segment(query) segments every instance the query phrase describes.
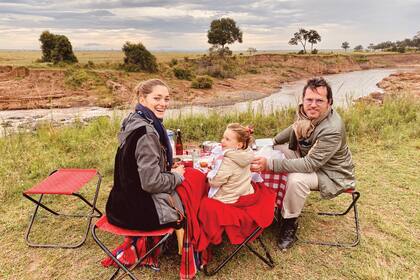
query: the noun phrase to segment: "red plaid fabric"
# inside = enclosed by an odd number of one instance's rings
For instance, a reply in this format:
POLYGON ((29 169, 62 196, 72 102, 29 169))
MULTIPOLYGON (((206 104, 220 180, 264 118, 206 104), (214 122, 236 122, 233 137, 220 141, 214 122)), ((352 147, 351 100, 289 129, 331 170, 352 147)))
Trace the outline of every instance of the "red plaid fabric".
POLYGON ((287 178, 287 173, 275 173, 271 171, 263 171, 265 172, 261 172, 261 177, 263 178, 264 182, 263 182, 267 187, 272 188, 277 190, 276 206, 278 209, 282 209, 283 198, 284 198, 286 190, 287 178))

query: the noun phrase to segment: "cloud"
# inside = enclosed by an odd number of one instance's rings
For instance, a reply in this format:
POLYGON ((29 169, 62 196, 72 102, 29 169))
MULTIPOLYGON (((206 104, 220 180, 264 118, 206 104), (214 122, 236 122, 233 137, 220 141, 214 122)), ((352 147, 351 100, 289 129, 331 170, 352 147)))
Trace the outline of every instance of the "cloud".
POLYGON ((63 1, 53 0, 19 0, 15 1, 0 1, 0 48, 39 48, 38 36, 44 29, 68 36, 75 48, 93 47, 90 36, 94 36, 96 42, 102 41, 98 47, 119 49, 125 40, 142 41, 150 48, 171 49, 208 49, 206 34, 212 20, 222 17, 232 17, 244 32, 244 44, 234 44, 231 49, 245 49, 250 46, 255 46, 261 49, 299 49, 286 43, 298 28, 316 29, 323 39, 317 48, 338 48, 345 39, 355 45, 388 40, 398 40, 413 36, 418 31, 420 24, 417 13, 420 9, 420 1, 362 0, 343 1, 327 0, 303 0, 299 1, 285 0, 265 0, 257 1, 235 0, 172 1, 156 0, 120 0, 86 0, 63 1))

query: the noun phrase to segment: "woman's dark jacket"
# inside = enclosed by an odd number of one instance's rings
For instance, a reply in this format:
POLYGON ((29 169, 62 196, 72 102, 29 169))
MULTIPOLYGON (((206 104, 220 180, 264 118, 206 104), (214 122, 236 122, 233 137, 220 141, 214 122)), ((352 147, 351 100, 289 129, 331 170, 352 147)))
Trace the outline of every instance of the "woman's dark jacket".
POLYGON ((110 223, 120 227, 130 229, 149 230, 161 228, 165 224, 176 222, 180 218, 174 206, 182 211, 182 204, 174 188, 182 182, 182 177, 167 170, 166 150, 160 143, 158 134, 150 120, 144 118, 135 113, 131 113, 123 122, 121 131, 118 137, 120 142, 115 159, 114 180, 114 185, 110 193, 106 206, 106 214, 110 223))

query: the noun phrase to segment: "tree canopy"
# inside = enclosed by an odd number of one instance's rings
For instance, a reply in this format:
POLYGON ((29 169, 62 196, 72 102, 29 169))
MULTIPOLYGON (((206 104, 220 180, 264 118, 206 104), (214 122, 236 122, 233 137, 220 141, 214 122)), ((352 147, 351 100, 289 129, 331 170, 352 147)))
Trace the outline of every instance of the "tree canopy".
POLYGON ((350 46, 349 42, 346 41, 342 43, 341 48, 342 48, 346 51, 350 46))
POLYGON ((311 45, 311 53, 313 50, 313 45, 316 44, 321 41, 321 37, 317 31, 312 29, 308 31, 306 29, 300 28, 298 32, 295 32, 293 37, 289 40, 289 44, 292 45, 298 45, 299 42, 302 45, 303 49, 303 53, 307 53, 306 49, 306 45, 308 41, 311 45))
POLYGON ((310 29, 308 33, 308 42, 311 43, 311 53, 313 50, 313 45, 316 44, 321 41, 321 37, 317 31, 310 29))
POLYGON ((72 46, 69 40, 66 36, 62 35, 58 35, 51 33, 48 31, 44 31, 40 36, 39 41, 41 42, 42 58, 41 60, 44 62, 50 62, 57 63, 62 62, 74 63, 78 61, 72 50, 72 46))
POLYGON ((225 45, 232 44, 237 41, 242 44, 242 32, 236 24, 234 20, 230 18, 222 18, 218 19, 212 21, 209 29, 207 35, 208 39, 208 43, 212 44, 214 49, 215 48, 221 47, 223 53, 225 49, 225 45))
POLYGON ((124 68, 128 71, 139 72, 137 71, 157 72, 157 68, 156 57, 147 50, 144 45, 140 42, 136 44, 127 41, 123 46, 122 49, 125 55, 123 68, 124 68))

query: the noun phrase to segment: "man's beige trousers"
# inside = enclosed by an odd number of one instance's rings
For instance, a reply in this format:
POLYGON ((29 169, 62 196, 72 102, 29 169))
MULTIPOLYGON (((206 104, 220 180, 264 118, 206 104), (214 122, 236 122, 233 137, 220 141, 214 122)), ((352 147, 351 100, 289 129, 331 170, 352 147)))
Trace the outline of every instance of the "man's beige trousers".
MULTIPOLYGON (((318 190, 318 180, 317 176, 315 172, 311 173, 289 173, 287 180, 287 187, 285 196, 283 202, 283 208, 281 211, 282 217, 286 219, 289 218, 295 218, 299 216, 304 206, 305 201, 311 190, 318 190)), ((288 147, 288 144, 284 144, 275 146, 274 149, 280 150, 284 154, 287 159, 292 159, 299 158, 300 156, 297 151, 290 150, 288 147)))

